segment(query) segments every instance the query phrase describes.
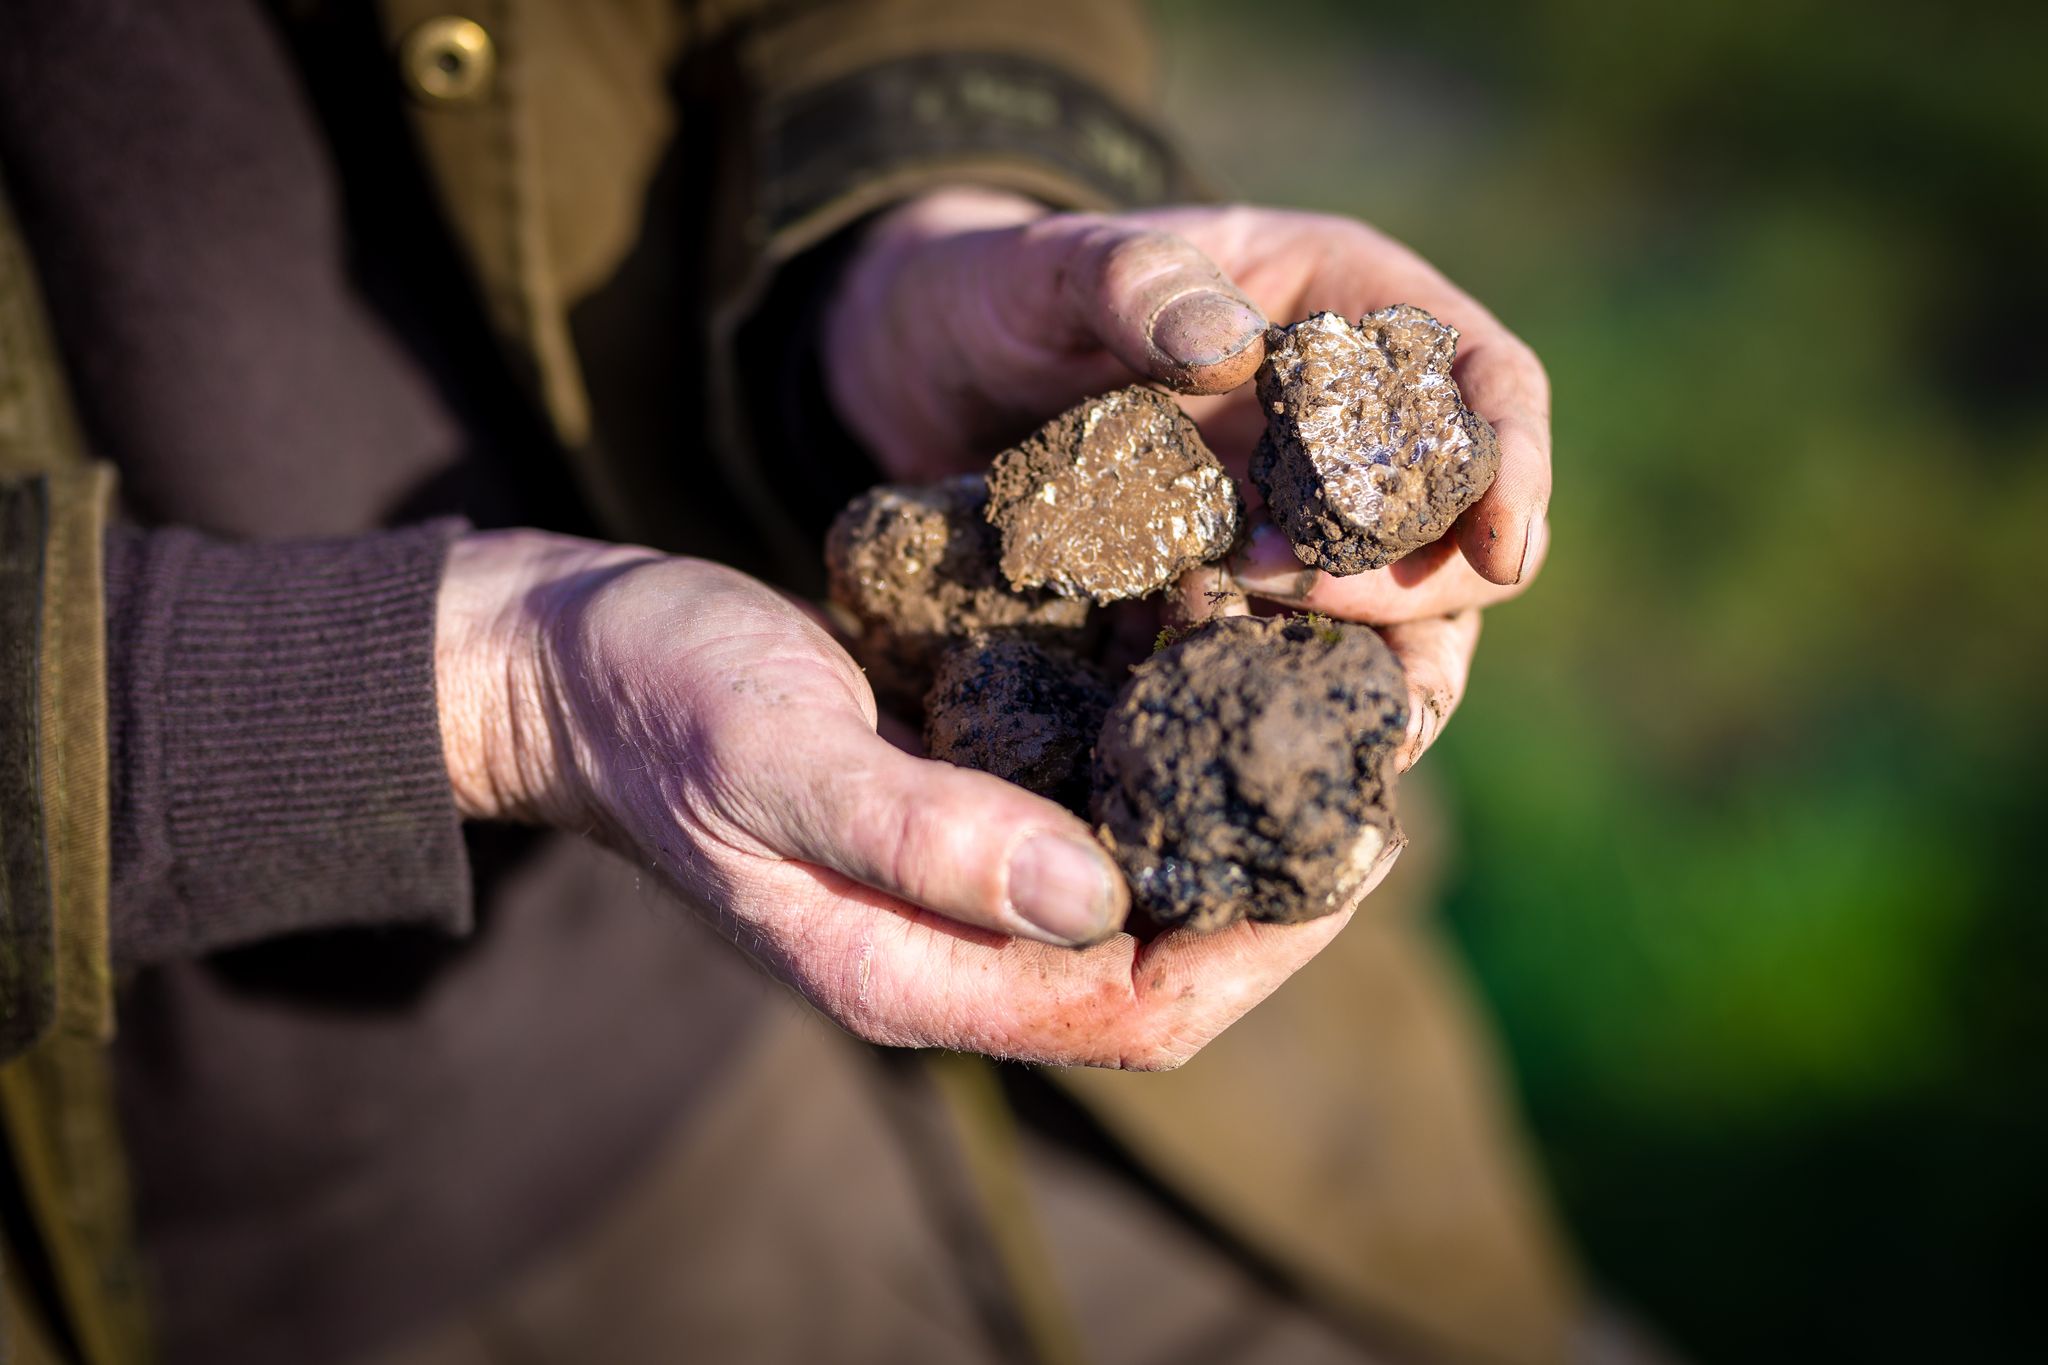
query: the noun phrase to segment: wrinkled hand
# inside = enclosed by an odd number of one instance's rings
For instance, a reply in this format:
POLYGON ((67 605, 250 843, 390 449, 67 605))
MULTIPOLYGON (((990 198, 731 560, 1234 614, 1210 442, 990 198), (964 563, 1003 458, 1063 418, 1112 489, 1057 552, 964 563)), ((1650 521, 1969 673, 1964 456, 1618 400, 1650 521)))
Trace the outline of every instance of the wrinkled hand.
MULTIPOLYGON (((654 870, 767 967, 851 1033, 884 1044, 943 1046, 1035 1061, 1157 1068, 1184 1061, 1314 956, 1347 923, 1351 910, 1297 927, 1245 923, 1210 936, 1173 931, 1145 944, 1119 934, 1128 896, 1111 863, 1069 812, 993 777, 909 756, 877 736, 874 699, 858 667, 801 608, 755 581, 708 563, 522 531, 466 536, 452 551, 438 613, 438 685, 450 778, 465 815, 540 821, 594 835, 654 870)), ((1262 355, 1265 317, 1290 320, 1327 307, 1352 317, 1396 301, 1418 303, 1464 331, 1457 375, 1469 402, 1496 425, 1504 448, 1501 477, 1445 541, 1384 570, 1338 581, 1304 573, 1283 545, 1255 542, 1235 571, 1253 591, 1378 625, 1409 671, 1413 715, 1403 768, 1432 740, 1462 691, 1483 607, 1524 584, 1542 559, 1548 482, 1547 386, 1535 358, 1485 311, 1403 247, 1349 220, 1247 209, 1189 209, 1116 217, 1050 214, 1011 196, 955 190, 890 213, 870 233, 827 314, 826 375, 837 408, 896 480, 923 480, 982 465, 991 449, 1084 396, 1145 376, 1180 390, 1218 452, 1241 473, 1262 420, 1246 382, 1262 355)), ((1363 900, 1401 851, 1394 843, 1358 893, 1363 900)))
MULTIPOLYGON (((1334 937, 1349 913, 1292 928, 1247 924, 1208 937, 1172 932, 1144 945, 1118 934, 1081 953, 1053 945, 1101 940, 1121 924, 1128 905, 1122 881, 1080 821, 1055 805, 991 776, 909 756, 877 736, 875 702, 859 668, 801 608, 758 582, 710 563, 524 531, 470 534, 452 548, 437 616, 437 681, 451 782, 465 816, 542 822, 595 836, 655 871, 770 970, 853 1034, 883 1044, 939 1046, 1055 1063, 1160 1068, 1180 1063, 1254 1005, 1334 937)), ((1393 862, 1394 845, 1368 881, 1367 891, 1393 862)))
MULTIPOLYGON (((1180 208, 1118 215, 1054 214, 1016 195, 950 189, 902 206, 875 224, 826 315, 826 377, 836 408, 893 480, 920 481, 984 466, 992 450, 1085 396, 1146 377, 1178 389, 1216 452, 1241 479, 1264 421, 1248 381, 1263 355, 1266 319, 1292 321, 1326 308, 1352 318, 1396 302, 1416 303, 1462 331, 1455 372, 1467 402, 1496 426, 1504 457, 1498 479, 1444 539, 1380 570, 1338 579, 1305 567, 1260 513, 1249 545, 1231 565, 1237 586, 1271 600, 1381 626, 1409 674, 1412 708, 1405 765, 1427 748, 1461 697, 1478 635, 1478 609, 1517 594, 1532 579, 1547 550, 1550 448, 1548 379, 1533 352, 1485 309, 1413 252, 1364 224, 1333 216, 1244 207, 1180 208)), ((1197 569, 1181 587, 1194 616, 1217 575, 1197 569)))

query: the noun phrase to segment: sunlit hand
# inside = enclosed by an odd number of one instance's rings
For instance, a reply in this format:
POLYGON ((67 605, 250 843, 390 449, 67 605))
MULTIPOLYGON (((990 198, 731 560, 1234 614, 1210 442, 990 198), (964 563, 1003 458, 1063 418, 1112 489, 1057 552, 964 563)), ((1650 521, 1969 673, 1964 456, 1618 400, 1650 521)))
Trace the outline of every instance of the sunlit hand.
MULTIPOLYGON (((1123 882, 1081 822, 1062 808, 991 776, 909 756, 877 736, 874 700, 859 668, 803 610, 758 582, 710 563, 525 531, 470 534, 452 548, 437 615, 437 686, 450 780, 465 816, 540 822, 598 837, 662 878, 768 969, 852 1033, 878 1043, 938 1046, 1048 1062, 1159 1069, 1187 1059, 1307 961, 1342 927, 1348 912, 1294 928, 1246 924, 1209 936, 1171 932, 1145 944, 1114 932, 1128 909, 1123 882), (1085 952, 1053 946, 1108 938, 1085 952)), ((1391 867, 1399 844, 1384 853, 1360 897, 1391 867)))
POLYGON ((876 223, 826 315, 826 380, 842 418, 896 480, 922 480, 982 465, 999 445, 1084 396, 1144 377, 1196 396, 1186 401, 1220 456, 1241 476, 1263 422, 1248 380, 1263 354, 1265 320, 1290 322, 1322 309, 1352 317, 1399 301, 1418 304, 1461 330, 1456 375, 1469 405, 1492 422, 1501 438, 1503 465, 1495 484, 1444 540, 1382 570, 1338 580, 1306 570, 1268 526, 1237 565, 1241 583, 1262 595, 1377 624, 1424 620, 1486 605, 1517 592, 1539 568, 1547 542, 1550 445, 1548 380, 1533 353, 1484 308, 1414 253, 1364 224, 1341 217, 1243 207, 1193 207, 1113 215, 1049 214, 1026 199, 990 192, 951 189, 905 205, 876 223))

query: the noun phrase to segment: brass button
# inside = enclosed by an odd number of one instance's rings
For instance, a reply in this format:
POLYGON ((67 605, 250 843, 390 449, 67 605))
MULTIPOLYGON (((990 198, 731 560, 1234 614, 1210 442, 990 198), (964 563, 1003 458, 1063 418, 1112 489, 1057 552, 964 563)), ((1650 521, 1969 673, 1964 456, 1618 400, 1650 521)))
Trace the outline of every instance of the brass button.
POLYGON ((479 101, 488 94, 495 72, 496 56, 493 41, 481 25, 464 17, 442 16, 424 20, 408 32, 401 44, 400 58, 406 83, 416 97, 429 104, 456 104, 479 101))

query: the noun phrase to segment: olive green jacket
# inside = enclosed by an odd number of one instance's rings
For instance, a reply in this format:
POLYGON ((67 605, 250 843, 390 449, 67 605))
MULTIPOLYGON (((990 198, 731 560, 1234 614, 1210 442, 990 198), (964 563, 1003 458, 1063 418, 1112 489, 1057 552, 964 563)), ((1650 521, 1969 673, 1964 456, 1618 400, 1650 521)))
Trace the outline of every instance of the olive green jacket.
MULTIPOLYGON (((379 0, 419 146, 493 332, 611 536, 717 553, 741 513, 764 562, 807 563, 818 554, 774 494, 740 401, 734 338, 781 266, 877 209, 928 187, 965 182, 1017 190, 1063 208, 1108 208, 1191 196, 1190 177, 1148 123, 1153 66, 1137 6, 1112 0, 785 0, 473 0, 458 17, 425 0, 379 0), (704 356, 710 450, 736 507, 690 492, 658 391, 674 383, 661 355, 704 356), (657 316, 632 302, 683 253, 717 286, 694 317, 657 316)), ((1427 934, 1392 912, 1352 928, 1314 968, 1182 1072, 1160 1078, 1078 1073, 1061 1079, 1132 1150, 1273 1268, 1338 1317, 1428 1358, 1529 1365, 1565 1358, 1580 1299, 1517 1150, 1477 1031, 1427 934)), ((83 453, 25 254, 7 216, 0 166, 0 1063, 9 1199, 7 1298, 21 1357, 111 1364, 148 1359, 148 1336, 101 1048, 114 1029, 108 948, 106 692, 99 553, 113 479, 83 453)))

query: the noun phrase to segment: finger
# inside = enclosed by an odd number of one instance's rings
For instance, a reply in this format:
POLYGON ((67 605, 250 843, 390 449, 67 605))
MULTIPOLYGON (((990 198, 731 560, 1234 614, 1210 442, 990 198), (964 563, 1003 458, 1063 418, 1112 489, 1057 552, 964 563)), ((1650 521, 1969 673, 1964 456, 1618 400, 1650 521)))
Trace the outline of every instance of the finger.
POLYGON ((1121 875, 1082 822, 1053 803, 993 776, 904 754, 849 713, 811 720, 801 746, 779 746, 747 775, 750 832, 780 855, 828 868, 879 891, 963 924, 1065 946, 1095 942, 1122 926, 1129 896, 1121 875))
POLYGON ((1460 329, 1460 345, 1454 371, 1464 402, 1493 426, 1501 446, 1501 468, 1487 491, 1459 520, 1453 532, 1471 567, 1490 582, 1506 585, 1525 581, 1535 573, 1535 531, 1546 512, 1552 491, 1552 448, 1549 380, 1537 355, 1486 308, 1413 251, 1370 230, 1364 237, 1380 260, 1374 292, 1377 304, 1410 301, 1460 329))
POLYGON ((1496 584, 1520 584, 1532 578, 1540 562, 1539 540, 1552 490, 1552 447, 1549 379, 1534 352, 1486 313, 1455 367, 1465 403, 1493 424, 1501 449, 1501 468, 1485 494, 1461 516, 1453 531, 1469 564, 1483 577, 1496 584))
POLYGON ((802 904, 806 935, 801 952, 777 952, 775 965, 838 1022, 870 1041, 901 1046, 935 1046, 1039 1063, 1158 1070, 1178 1066, 1277 988, 1328 944, 1393 865, 1405 844, 1391 841, 1342 912, 1297 926, 1244 922, 1210 935, 1175 930, 1144 944, 1124 934, 1081 953, 1055 951, 1027 941, 990 938, 826 882, 806 881, 794 865, 776 870, 765 895, 783 905, 802 904))
POLYGON ((1519 594, 1548 551, 1547 521, 1539 520, 1529 551, 1528 571, 1519 583, 1499 584, 1482 577, 1450 538, 1422 548, 1386 568, 1337 578, 1303 564, 1294 554, 1283 533, 1269 523, 1259 522, 1230 567, 1235 581, 1247 594, 1344 619, 1382 625, 1433 618, 1499 603, 1519 594))
POLYGON ((1257 307, 1200 249, 1177 235, 1126 221, 1080 215, 1059 215, 1027 228, 1036 256, 1052 268, 1058 300, 1070 328, 1091 338, 1136 372, 1185 393, 1208 394, 1232 390, 1249 380, 1264 355, 1267 320, 1257 307))
POLYGON ((1181 629, 1220 617, 1248 615, 1249 607, 1226 565, 1218 563, 1188 570, 1177 579, 1168 593, 1162 607, 1162 619, 1169 628, 1181 629))
POLYGON ((1471 662, 1480 633, 1480 612, 1471 609, 1454 615, 1383 628, 1381 634, 1405 668, 1409 690, 1409 726, 1403 743, 1395 756, 1396 770, 1404 772, 1413 766, 1441 732, 1466 690, 1471 662))

